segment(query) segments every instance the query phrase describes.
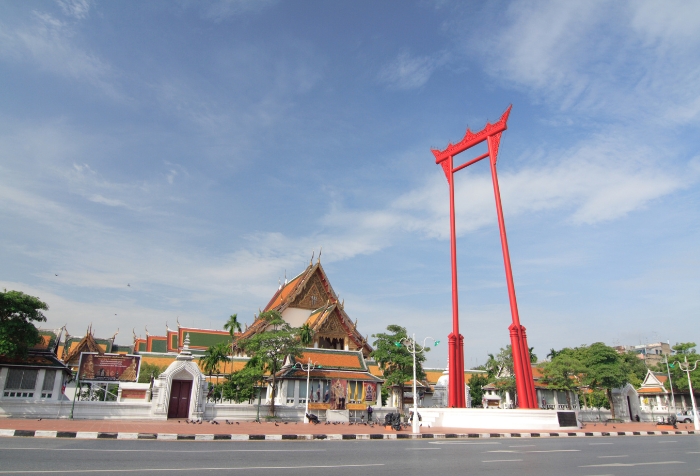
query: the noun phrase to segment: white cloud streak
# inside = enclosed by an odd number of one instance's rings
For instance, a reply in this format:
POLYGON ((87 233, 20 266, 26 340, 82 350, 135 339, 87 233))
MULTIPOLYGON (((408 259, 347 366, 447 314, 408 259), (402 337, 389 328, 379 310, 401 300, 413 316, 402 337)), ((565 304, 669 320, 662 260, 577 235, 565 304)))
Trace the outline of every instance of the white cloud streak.
POLYGON ((407 51, 403 51, 393 60, 382 68, 378 76, 379 81, 386 84, 391 88, 401 90, 410 90, 420 88, 426 84, 435 70, 445 62, 446 58, 444 54, 432 56, 412 56, 407 51))
POLYGON ((88 15, 89 3, 78 1, 74 2, 60 2, 62 8, 72 19, 64 21, 46 12, 34 10, 31 18, 24 24, 10 24, 0 21, 0 58, 19 63, 29 63, 43 71, 88 84, 108 97, 121 101, 125 99, 114 80, 117 73, 111 65, 81 45, 75 28, 74 21, 83 19, 88 15))
POLYGON ((491 75, 562 111, 576 111, 611 117, 623 117, 638 120, 685 122, 697 120, 700 113, 700 67, 697 60, 697 50, 700 43, 700 5, 692 2, 672 2, 661 4, 649 1, 631 2, 514 2, 507 8, 501 28, 489 35, 479 31, 464 38, 464 52, 480 51, 486 69, 491 75))

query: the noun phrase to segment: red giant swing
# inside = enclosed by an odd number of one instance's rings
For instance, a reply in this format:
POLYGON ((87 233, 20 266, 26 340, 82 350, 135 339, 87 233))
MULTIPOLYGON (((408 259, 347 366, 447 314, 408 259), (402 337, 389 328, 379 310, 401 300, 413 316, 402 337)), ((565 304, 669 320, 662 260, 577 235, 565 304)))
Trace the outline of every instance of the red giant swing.
POLYGON ((452 288, 453 330, 448 339, 449 373, 448 406, 454 408, 465 408, 464 360, 463 337, 459 331, 457 270, 454 191, 454 173, 484 159, 489 157, 496 205, 512 319, 512 324, 509 326, 519 407, 529 409, 538 408, 525 329, 520 323, 510 261, 496 168, 497 156, 502 133, 507 129, 507 122, 512 106, 509 106, 496 124, 487 123, 481 131, 474 133, 468 129, 463 139, 458 144, 450 144, 443 150, 432 150, 438 164, 442 166, 449 185, 450 205, 451 253, 452 288), (487 145, 487 152, 469 161, 455 167, 453 157, 485 141, 487 145))

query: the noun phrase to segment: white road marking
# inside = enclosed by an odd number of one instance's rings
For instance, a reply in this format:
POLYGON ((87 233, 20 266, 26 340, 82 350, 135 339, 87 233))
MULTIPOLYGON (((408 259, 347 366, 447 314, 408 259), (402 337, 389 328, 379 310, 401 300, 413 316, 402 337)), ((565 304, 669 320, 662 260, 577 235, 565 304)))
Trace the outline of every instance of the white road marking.
POLYGON ((612 445, 615 443, 589 443, 589 445, 612 445))
POLYGON ((617 458, 628 457, 628 455, 607 455, 603 456, 598 456, 598 458, 617 458))
POLYGON ((137 473, 160 472, 184 472, 184 471, 196 473, 203 471, 221 471, 266 470, 315 469, 324 469, 362 467, 367 467, 384 466, 384 464, 350 464, 348 465, 314 465, 292 466, 257 466, 235 467, 204 467, 182 468, 149 468, 127 469, 90 469, 82 470, 78 469, 52 470, 0 471, 0 474, 60 474, 69 473, 73 474, 78 473, 137 473))
POLYGON ((586 465, 578 466, 581 467, 630 467, 652 465, 679 464, 686 464, 682 461, 661 461, 659 462, 632 463, 612 463, 606 464, 586 465))
POLYGON ((662 444, 671 443, 675 443, 678 441, 676 440, 672 440, 668 441, 659 441, 656 443, 662 444))
POLYGON ((483 460, 482 463, 486 463, 503 462, 519 462, 524 461, 521 459, 503 459, 499 460, 483 460))
POLYGON ((561 450, 538 450, 524 451, 527 453, 547 453, 566 452, 579 452, 582 450, 574 449, 563 449, 561 450))
POLYGON ((569 452, 579 452, 582 450, 572 449, 559 449, 555 450, 527 450, 523 451, 515 450, 492 450, 486 452, 490 453, 546 453, 569 452))
POLYGON ((430 444, 441 445, 499 445, 502 443, 494 442, 439 442, 435 441, 437 442, 430 442, 430 444))

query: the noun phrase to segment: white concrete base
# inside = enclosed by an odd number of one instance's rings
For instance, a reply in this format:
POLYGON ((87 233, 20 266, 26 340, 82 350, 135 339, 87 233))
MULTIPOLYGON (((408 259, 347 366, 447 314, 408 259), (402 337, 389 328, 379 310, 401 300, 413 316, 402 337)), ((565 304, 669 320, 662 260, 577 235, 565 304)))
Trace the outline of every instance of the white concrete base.
POLYGON ((346 423, 350 421, 349 416, 349 410, 332 410, 328 409, 330 410, 326 410, 326 421, 331 422, 341 422, 346 423))
MULTIPOLYGON (((460 409, 452 408, 419 408, 417 413, 421 414, 423 431, 428 427, 501 430, 545 430, 562 431, 579 427, 560 427, 557 411, 533 409, 493 409, 471 408, 460 409)), ((575 413, 575 411, 566 411, 575 413)))

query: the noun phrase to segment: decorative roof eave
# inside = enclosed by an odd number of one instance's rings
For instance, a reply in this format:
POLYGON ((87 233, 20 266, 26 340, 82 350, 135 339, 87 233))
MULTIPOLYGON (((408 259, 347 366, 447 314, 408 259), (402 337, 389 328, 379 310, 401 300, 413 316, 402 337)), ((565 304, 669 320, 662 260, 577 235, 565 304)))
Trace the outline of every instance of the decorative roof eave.
POLYGON ((0 367, 27 368, 38 368, 36 369, 48 368, 60 370, 69 375, 73 372, 62 362, 58 358, 52 351, 37 351, 29 350, 29 355, 25 358, 8 358, 4 356, 0 356, 0 367))
MULTIPOLYGON (((367 372, 331 369, 315 369, 310 371, 309 376, 313 379, 332 379, 339 378, 349 380, 355 380, 380 383, 384 383, 384 380, 367 372)), ((295 379, 306 380, 307 376, 307 372, 297 368, 289 367, 289 368, 278 371, 276 375, 276 379, 295 379)))
POLYGON ((71 361, 77 357, 79 357, 81 352, 95 352, 101 355, 105 353, 102 350, 96 342, 91 332, 88 332, 68 355, 64 361, 66 363, 71 361))

